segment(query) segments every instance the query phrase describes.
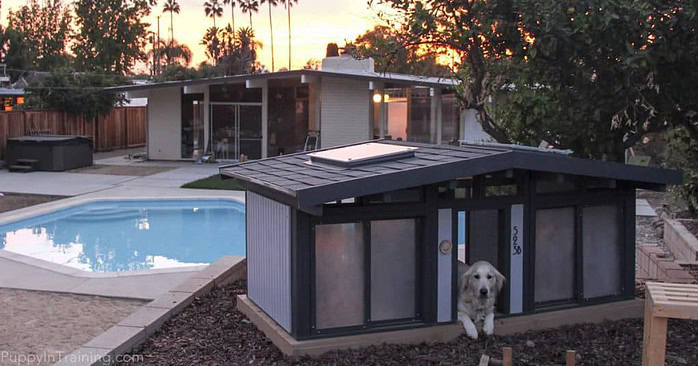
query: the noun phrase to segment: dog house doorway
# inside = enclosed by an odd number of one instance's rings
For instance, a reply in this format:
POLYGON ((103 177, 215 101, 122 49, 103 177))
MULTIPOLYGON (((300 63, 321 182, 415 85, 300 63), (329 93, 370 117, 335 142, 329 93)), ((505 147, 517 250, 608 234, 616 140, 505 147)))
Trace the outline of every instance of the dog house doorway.
MULTIPOLYGON (((508 206, 499 208, 457 210, 457 226, 458 260, 470 265, 478 261, 486 261, 495 266, 507 279, 509 274, 507 269, 509 265, 507 254, 507 246, 505 242, 508 237, 507 216, 508 206)), ((497 302, 497 311, 501 313, 506 311, 504 304, 508 303, 508 287, 505 283, 505 290, 500 293, 500 298, 497 302)))

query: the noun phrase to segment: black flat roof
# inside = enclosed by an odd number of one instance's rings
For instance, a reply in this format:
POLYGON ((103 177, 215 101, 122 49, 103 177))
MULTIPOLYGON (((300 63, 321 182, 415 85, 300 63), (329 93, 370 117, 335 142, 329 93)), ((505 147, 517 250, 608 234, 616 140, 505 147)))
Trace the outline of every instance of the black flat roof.
MULTIPOLYGON (((683 174, 679 171, 575 158, 557 153, 518 149, 512 146, 473 145, 451 146, 380 140, 382 144, 416 147, 413 155, 399 156, 391 160, 380 159, 355 166, 346 166, 311 162, 309 155, 316 152, 305 152, 224 166, 220 168, 220 174, 236 179, 241 185, 250 190, 273 196, 279 200, 300 209, 321 205, 327 202, 437 183, 463 177, 516 169, 613 179, 634 182, 645 188, 661 190, 667 185, 681 183, 683 174)), ((322 150, 329 151, 336 148, 322 150)))

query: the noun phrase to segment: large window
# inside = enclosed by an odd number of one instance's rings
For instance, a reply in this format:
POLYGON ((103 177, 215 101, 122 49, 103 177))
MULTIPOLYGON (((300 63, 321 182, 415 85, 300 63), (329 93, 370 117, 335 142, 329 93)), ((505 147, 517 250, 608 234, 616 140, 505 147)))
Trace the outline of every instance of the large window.
POLYGON ((622 295, 623 267, 622 263, 624 239, 621 229, 621 212, 618 204, 587 205, 559 208, 549 208, 535 210, 535 302, 539 304, 575 301, 579 302, 602 297, 622 295))
POLYGON ((415 319, 418 313, 417 297, 418 267, 416 254, 418 246, 418 219, 394 219, 335 224, 315 224, 315 254, 314 258, 315 276, 315 329, 320 332, 334 328, 377 325, 415 319))
POLYGON ((536 211, 535 240, 535 302, 540 303, 573 299, 575 295, 575 228, 574 207, 567 207, 563 208, 541 209, 536 211))
POLYGON ((315 229, 315 302, 316 328, 324 329, 364 324, 365 315, 364 306, 364 250, 363 227, 362 223, 345 223, 343 224, 317 225, 315 229))
POLYGON ((617 206, 613 205, 583 207, 583 251, 584 297, 590 298, 616 295, 620 295, 622 278, 621 274, 622 246, 621 236, 619 230, 619 218, 617 206))
POLYGON ((268 123, 268 155, 271 156, 283 155, 302 151, 309 131, 309 90, 307 85, 280 85, 274 86, 272 83, 269 88, 268 123))

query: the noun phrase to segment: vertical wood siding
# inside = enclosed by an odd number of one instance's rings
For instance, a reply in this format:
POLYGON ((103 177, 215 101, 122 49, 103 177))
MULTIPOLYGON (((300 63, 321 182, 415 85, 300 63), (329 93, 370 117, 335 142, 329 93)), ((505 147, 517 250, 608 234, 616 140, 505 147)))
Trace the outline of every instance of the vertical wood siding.
POLYGON ((291 332, 291 226, 290 207, 251 192, 247 192, 246 203, 246 209, 248 288, 248 295, 251 300, 288 332, 291 332))

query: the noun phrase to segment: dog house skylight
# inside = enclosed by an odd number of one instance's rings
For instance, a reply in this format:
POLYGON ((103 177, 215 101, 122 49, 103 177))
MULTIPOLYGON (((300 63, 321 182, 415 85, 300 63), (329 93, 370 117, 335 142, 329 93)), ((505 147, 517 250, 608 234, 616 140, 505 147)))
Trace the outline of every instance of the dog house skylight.
POLYGON ((408 157, 413 157, 416 147, 404 146, 371 142, 339 148, 308 154, 312 163, 325 163, 339 166, 348 167, 369 163, 392 160, 408 157))

